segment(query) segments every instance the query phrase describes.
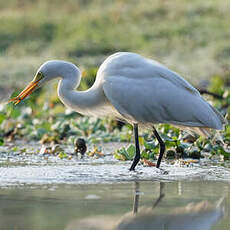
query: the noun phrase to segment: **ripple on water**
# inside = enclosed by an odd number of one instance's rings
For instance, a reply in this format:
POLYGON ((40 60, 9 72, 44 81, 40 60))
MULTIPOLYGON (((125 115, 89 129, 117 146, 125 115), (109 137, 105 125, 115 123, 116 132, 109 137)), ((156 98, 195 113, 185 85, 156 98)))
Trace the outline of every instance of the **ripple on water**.
POLYGON ((71 160, 62 160, 55 156, 51 156, 47 159, 37 154, 23 155, 1 151, 0 155, 0 161, 1 165, 0 170, 0 185, 5 186, 30 185, 35 184, 39 185, 44 184, 86 184, 109 183, 123 182, 141 180, 166 180, 170 181, 179 180, 213 180, 230 181, 230 169, 219 166, 213 166, 211 165, 205 166, 201 164, 194 164, 190 166, 192 167, 171 165, 164 163, 161 164, 162 171, 153 167, 144 167, 141 165, 137 166, 136 171, 132 172, 128 171, 131 162, 121 162, 113 159, 112 155, 107 155, 106 157, 99 159, 88 158, 82 159, 75 157, 71 160))
POLYGON ((161 167, 168 171, 168 174, 162 173, 159 169, 139 166, 136 172, 130 172, 128 169, 129 163, 119 164, 90 164, 90 163, 82 165, 77 163, 72 165, 59 165, 23 166, 1 167, 0 170, 0 185, 5 186, 25 184, 84 184, 107 183, 121 182, 139 180, 189 180, 225 180, 230 181, 230 173, 228 169, 221 167, 187 167, 170 166, 165 164, 161 167))

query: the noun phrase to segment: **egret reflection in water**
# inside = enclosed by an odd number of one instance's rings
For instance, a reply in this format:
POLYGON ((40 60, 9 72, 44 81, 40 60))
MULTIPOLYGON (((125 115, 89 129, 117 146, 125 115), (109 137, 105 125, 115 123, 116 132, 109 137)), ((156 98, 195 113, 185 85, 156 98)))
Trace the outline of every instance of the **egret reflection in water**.
POLYGON ((160 186, 159 197, 153 201, 151 207, 139 207, 141 193, 140 192, 140 187, 139 182, 135 182, 135 190, 133 204, 133 210, 130 212, 125 214, 121 217, 117 216, 118 217, 102 215, 94 216, 80 220, 73 221, 69 224, 65 230, 112 230, 151 230, 155 229, 159 230, 163 229, 174 230, 200 230, 198 229, 206 230, 210 230, 217 222, 223 218, 225 212, 223 204, 224 198, 221 198, 213 204, 207 201, 193 202, 188 203, 185 207, 173 207, 172 209, 168 209, 166 213, 158 212, 157 208, 162 201, 165 196, 164 188, 166 183, 160 182, 160 186))

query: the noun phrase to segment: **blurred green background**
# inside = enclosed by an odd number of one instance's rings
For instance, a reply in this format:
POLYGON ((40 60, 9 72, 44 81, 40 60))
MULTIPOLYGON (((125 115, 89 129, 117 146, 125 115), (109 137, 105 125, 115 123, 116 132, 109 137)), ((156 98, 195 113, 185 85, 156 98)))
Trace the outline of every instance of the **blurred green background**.
POLYGON ((119 0, 115 1, 109 0, 48 0, 10 0, 6 1, 0 0, 0 89, 22 87, 32 79, 37 68, 45 61, 49 59, 63 59, 71 61, 84 70, 98 67, 106 57, 117 51, 129 51, 136 52, 159 61, 176 71, 196 85, 202 79, 208 79, 213 76, 218 75, 226 79, 229 73, 230 65, 230 13, 230 1, 216 0, 195 0, 191 1, 185 0, 119 0))

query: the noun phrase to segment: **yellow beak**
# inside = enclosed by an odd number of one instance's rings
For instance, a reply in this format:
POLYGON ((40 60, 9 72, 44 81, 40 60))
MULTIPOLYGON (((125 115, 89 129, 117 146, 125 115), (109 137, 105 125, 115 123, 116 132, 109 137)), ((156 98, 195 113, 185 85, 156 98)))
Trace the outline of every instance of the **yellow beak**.
POLYGON ((13 102, 16 106, 19 103, 28 96, 34 91, 38 84, 39 80, 35 81, 33 80, 17 97, 12 98, 7 102, 13 102))

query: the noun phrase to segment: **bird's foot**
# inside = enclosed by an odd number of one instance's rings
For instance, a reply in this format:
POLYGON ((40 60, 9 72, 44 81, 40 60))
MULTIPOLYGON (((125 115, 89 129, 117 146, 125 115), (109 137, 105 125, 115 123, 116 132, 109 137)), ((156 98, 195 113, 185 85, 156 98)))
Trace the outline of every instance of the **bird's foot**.
POLYGON ((143 171, 132 169, 130 167, 129 171, 131 175, 136 175, 143 174, 143 171))
POLYGON ((135 168, 131 167, 130 166, 129 171, 134 172, 135 170, 135 168))
POLYGON ((161 168, 157 168, 157 171, 162 175, 168 175, 169 173, 170 172, 166 170, 161 168))

